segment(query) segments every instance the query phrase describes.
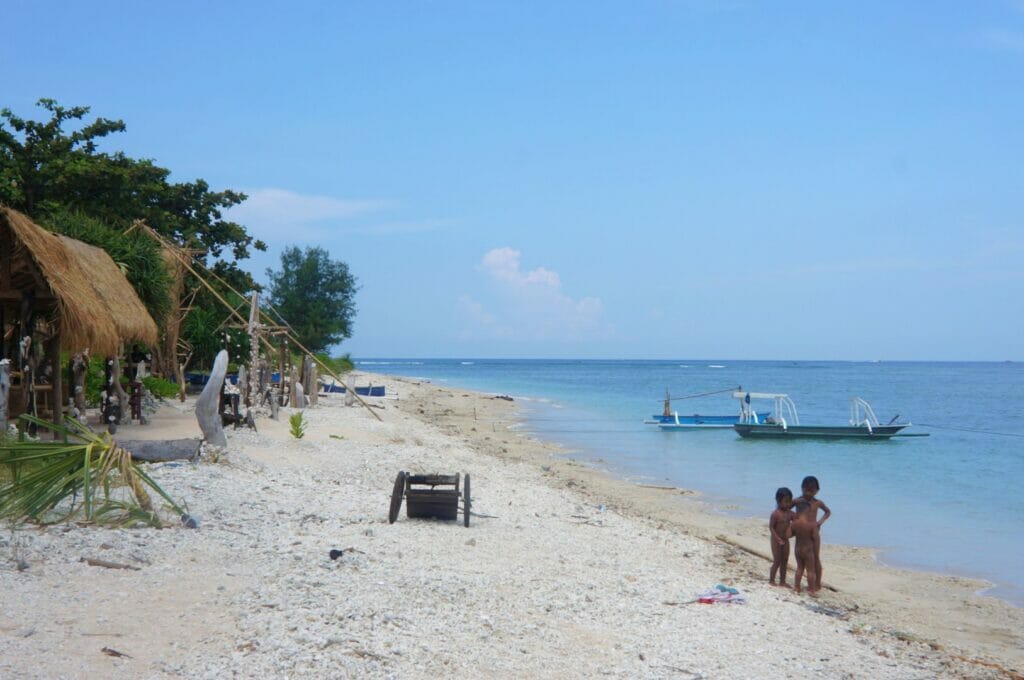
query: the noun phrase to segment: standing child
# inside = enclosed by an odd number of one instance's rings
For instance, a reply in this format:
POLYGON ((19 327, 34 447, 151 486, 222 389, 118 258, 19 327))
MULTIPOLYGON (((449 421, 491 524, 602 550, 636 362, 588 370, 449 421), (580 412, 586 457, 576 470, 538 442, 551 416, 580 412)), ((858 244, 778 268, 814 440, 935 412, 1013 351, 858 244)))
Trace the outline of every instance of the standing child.
POLYGON ((795 546, 794 551, 796 562, 795 585, 795 592, 801 592, 801 582, 806 572, 808 592, 813 595, 817 592, 816 565, 814 550, 816 527, 814 516, 811 511, 811 505, 801 497, 795 505, 796 513, 791 523, 792 532, 795 538, 795 546))
POLYGON ((771 545, 773 560, 770 572, 770 584, 774 585, 777 572, 779 576, 778 585, 788 587, 786 582, 789 556, 790 552, 791 522, 793 518, 793 514, 791 510, 793 502, 792 493, 788 488, 784 487, 778 489, 775 495, 777 506, 770 516, 769 524, 771 537, 771 545))
POLYGON ((815 582, 811 590, 815 592, 820 589, 822 578, 822 569, 820 555, 821 548, 820 527, 830 516, 831 512, 825 503, 815 497, 820 488, 817 478, 813 476, 808 476, 803 479, 801 486, 803 501, 809 504, 809 514, 814 523, 814 542, 815 582), (819 521, 817 516, 819 508, 825 513, 819 521))

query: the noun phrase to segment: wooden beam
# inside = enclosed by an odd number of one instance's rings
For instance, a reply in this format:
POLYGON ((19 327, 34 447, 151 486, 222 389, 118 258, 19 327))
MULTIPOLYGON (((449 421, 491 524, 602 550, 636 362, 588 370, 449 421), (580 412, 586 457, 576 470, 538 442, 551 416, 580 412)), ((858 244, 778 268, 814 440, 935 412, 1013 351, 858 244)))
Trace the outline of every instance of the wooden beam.
MULTIPOLYGON (((11 300, 20 301, 22 296, 22 291, 14 289, 0 289, 0 300, 11 300)), ((51 295, 39 295, 35 297, 35 303, 45 303, 49 305, 55 304, 58 300, 57 298, 51 295)))

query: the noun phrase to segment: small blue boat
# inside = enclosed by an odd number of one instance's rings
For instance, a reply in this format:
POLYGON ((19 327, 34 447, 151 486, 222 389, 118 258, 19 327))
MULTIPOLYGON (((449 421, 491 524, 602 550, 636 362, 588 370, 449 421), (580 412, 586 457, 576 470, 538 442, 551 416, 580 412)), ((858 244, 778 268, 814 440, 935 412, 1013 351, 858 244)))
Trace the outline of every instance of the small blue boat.
MULTIPOLYGON (((731 428, 740 422, 740 415, 703 415, 699 414, 683 415, 674 412, 671 416, 657 415, 653 417, 653 423, 663 430, 689 429, 696 428, 731 428)), ((769 417, 770 411, 757 414, 761 419, 769 417)))
MULTIPOLYGON (((354 388, 355 393, 360 396, 378 397, 382 397, 386 396, 386 390, 384 385, 368 385, 370 386, 360 387, 358 386, 354 388)), ((322 383, 321 392, 343 394, 347 391, 344 386, 331 382, 333 383, 322 383)))
MULTIPOLYGON (((730 392, 741 389, 737 387, 700 394, 680 397, 673 397, 666 391, 663 413, 654 415, 644 423, 657 425, 661 429, 667 431, 673 430, 703 428, 731 428, 741 422, 742 412, 734 415, 703 415, 699 414, 681 415, 677 412, 671 412, 671 402, 675 400, 688 399, 730 392)), ((770 412, 756 414, 762 418, 769 416, 770 412)))

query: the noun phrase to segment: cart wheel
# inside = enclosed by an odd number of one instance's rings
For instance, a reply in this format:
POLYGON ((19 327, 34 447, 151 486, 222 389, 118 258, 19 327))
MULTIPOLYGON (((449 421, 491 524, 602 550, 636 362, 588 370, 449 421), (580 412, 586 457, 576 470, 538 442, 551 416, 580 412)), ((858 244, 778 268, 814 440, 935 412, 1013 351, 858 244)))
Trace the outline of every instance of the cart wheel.
POLYGON ((405 490, 405 484, 407 475, 405 471, 400 471, 396 477, 391 498, 389 512, 388 516, 389 524, 393 524, 397 520, 405 490))
POLYGON ((464 526, 468 528, 470 524, 471 505, 470 484, 470 477, 468 473, 466 473, 464 479, 464 526))

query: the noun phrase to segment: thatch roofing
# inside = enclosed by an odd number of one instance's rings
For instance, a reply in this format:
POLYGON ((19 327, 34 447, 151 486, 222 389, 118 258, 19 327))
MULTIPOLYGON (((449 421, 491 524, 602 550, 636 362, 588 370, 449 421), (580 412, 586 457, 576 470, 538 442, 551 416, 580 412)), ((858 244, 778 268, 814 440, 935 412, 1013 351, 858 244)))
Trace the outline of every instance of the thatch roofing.
POLYGON ((9 254, 12 258, 28 255, 55 297, 61 325, 62 346, 66 349, 76 351, 88 348, 95 354, 111 355, 119 352, 123 343, 137 341, 152 345, 158 341, 157 327, 132 287, 109 255, 101 249, 64 236, 57 236, 37 225, 21 213, 0 205, 0 227, 5 225, 11 230, 14 242, 9 254))

